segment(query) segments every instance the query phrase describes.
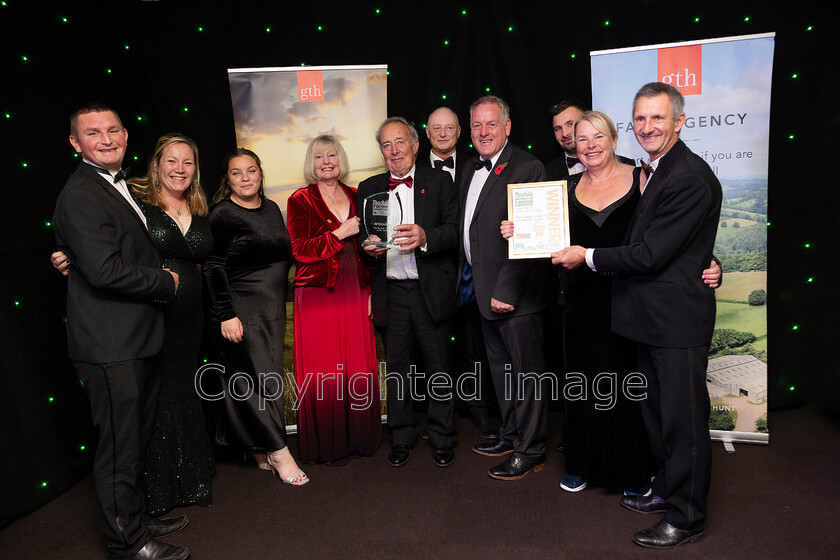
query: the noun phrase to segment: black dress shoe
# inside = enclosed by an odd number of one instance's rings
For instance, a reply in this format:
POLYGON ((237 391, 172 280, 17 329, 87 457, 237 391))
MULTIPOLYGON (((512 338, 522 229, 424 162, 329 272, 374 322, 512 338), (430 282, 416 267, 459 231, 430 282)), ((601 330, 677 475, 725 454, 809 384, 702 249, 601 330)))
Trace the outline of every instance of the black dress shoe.
POLYGON ((490 440, 495 440, 499 438, 499 429, 493 423, 489 422, 479 424, 477 427, 480 434, 482 438, 490 440))
POLYGON ((557 447, 557 451, 561 453, 565 453, 565 443, 566 442, 562 441, 558 443, 557 447))
POLYGON ((152 538, 160 538, 168 536, 178 532, 187 526, 189 522, 188 518, 184 515, 175 517, 163 519, 155 519, 153 518, 148 521, 147 526, 152 538))
POLYGON ((475 444, 472 449, 475 453, 486 456, 492 456, 496 457, 511 454, 514 450, 512 445, 507 443, 501 439, 499 439, 492 442, 475 444))
POLYGON ((454 460, 454 450, 450 447, 441 446, 439 447, 435 447, 433 453, 433 459, 436 466, 441 467, 448 467, 454 460))
POLYGON ((634 534, 633 541, 640 546, 651 548, 663 548, 672 547, 687 542, 698 542, 704 540, 705 535, 703 526, 693 529, 679 529, 662 520, 655 525, 649 528, 634 534))
POLYGON ((529 463, 518 457, 512 456, 503 463, 489 470, 488 473, 490 477, 502 480, 517 480, 522 478, 533 472, 537 472, 541 470, 545 467, 545 462, 544 458, 540 459, 537 463, 529 463))
POLYGON ((626 495, 621 498, 620 502, 623 507, 633 511, 646 514, 657 513, 665 513, 672 510, 672 506, 669 505, 661 498, 652 494, 648 496, 638 496, 626 495))
POLYGON ((393 445, 390 450, 388 457, 389 464, 393 467, 399 467, 404 465, 409 461, 411 450, 409 446, 403 445, 393 445))
POLYGON ((131 560, 186 560, 190 555, 190 550, 186 547, 181 547, 158 541, 154 539, 150 539, 136 554, 128 558, 131 560))

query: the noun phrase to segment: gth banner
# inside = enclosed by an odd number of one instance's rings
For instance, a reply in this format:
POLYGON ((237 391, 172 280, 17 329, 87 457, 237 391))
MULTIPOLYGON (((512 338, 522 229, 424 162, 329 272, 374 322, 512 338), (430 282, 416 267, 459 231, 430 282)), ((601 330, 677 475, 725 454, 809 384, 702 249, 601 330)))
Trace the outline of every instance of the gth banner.
POLYGON ((619 134, 617 153, 638 159, 647 157, 633 135, 632 100, 638 88, 648 82, 659 81, 671 84, 684 95, 686 120, 679 136, 685 144, 708 163, 721 182, 724 197, 715 250, 724 270, 723 286, 716 291, 717 309, 715 332, 711 345, 707 381, 712 407, 710 429, 713 437, 726 441, 767 442, 767 324, 766 317, 768 144, 774 33, 592 52, 591 63, 593 108, 604 112, 614 118, 619 134))

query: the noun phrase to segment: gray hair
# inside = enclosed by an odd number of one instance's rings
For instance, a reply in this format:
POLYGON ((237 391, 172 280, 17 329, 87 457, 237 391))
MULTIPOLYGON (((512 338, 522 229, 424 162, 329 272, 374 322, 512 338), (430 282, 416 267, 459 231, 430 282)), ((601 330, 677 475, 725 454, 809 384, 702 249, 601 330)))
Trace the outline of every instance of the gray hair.
POLYGON ((633 114, 638 100, 643 97, 649 98, 664 94, 668 95, 671 104, 673 109, 673 116, 674 120, 678 120, 680 116, 684 111, 684 97, 678 90, 669 84, 661 82, 651 82, 642 86, 635 95, 633 101, 633 114))
POLYGON ((406 126, 409 131, 412 143, 413 144, 419 142, 419 136, 416 130, 412 124, 408 122, 405 118, 397 116, 386 118, 382 123, 381 123, 376 132, 375 136, 377 144, 381 144, 381 132, 386 125, 394 123, 398 123, 406 126))

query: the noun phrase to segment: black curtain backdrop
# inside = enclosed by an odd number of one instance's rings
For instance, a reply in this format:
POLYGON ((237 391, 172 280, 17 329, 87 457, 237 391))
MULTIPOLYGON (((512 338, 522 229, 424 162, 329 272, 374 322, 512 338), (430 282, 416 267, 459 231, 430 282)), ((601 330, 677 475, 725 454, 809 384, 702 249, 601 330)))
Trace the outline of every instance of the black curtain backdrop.
MULTIPOLYGON (((591 101, 589 51, 776 31, 770 142, 769 317, 770 408, 810 403, 836 415, 840 373, 833 350, 837 298, 832 287, 839 199, 835 164, 838 110, 838 18, 827 2, 808 0, 785 4, 784 11, 765 1, 672 2, 661 0, 633 0, 593 2, 355 2, 351 3, 229 2, 188 3, 171 1, 69 2, 59 9, 42 2, 0 1, 0 55, 3 86, 0 90, 0 155, 3 171, 0 204, 0 329, 0 520, 6 521, 48 502, 88 472, 95 443, 87 400, 66 356, 64 325, 64 280, 53 271, 47 258, 55 246, 50 221, 57 194, 79 161, 67 141, 69 114, 86 101, 99 100, 117 109, 129 131, 128 165, 143 175, 157 136, 177 130, 195 139, 200 147, 204 186, 211 194, 219 180, 221 155, 236 145, 226 68, 387 63, 389 70, 388 115, 403 115, 421 127, 430 111, 442 104, 455 110, 465 125, 469 103, 488 92, 501 96, 512 106, 512 140, 546 162, 559 155, 550 127, 549 107, 567 96, 591 101)), ((468 144, 469 128, 463 128, 462 141, 468 144)))

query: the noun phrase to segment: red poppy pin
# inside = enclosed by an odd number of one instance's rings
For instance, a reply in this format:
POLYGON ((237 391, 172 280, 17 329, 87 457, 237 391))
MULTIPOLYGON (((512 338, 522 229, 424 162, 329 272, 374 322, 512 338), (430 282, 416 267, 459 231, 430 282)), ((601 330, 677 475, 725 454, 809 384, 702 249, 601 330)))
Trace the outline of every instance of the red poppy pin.
POLYGON ((421 194, 424 194, 425 192, 425 190, 423 189, 420 190, 421 194))
POLYGON ((507 166, 509 162, 505 162, 504 164, 500 164, 495 167, 494 171, 497 176, 501 174, 502 172, 507 166))
POLYGON ((327 219, 327 223, 330 224, 332 223, 332 220, 331 219, 327 219))

